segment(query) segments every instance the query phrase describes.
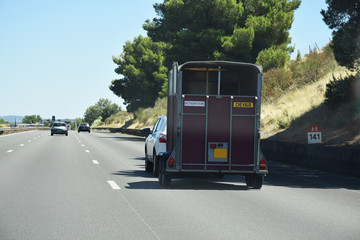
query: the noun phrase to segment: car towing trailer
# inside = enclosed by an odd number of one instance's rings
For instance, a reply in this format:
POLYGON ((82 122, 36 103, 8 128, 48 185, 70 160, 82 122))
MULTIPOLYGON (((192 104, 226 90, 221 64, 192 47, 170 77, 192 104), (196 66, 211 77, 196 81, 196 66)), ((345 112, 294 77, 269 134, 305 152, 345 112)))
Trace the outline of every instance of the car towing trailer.
POLYGON ((172 178, 195 173, 216 175, 221 176, 228 174, 235 174, 244 175, 248 187, 258 189, 262 187, 264 176, 268 173, 267 164, 260 150, 260 113, 262 81, 262 70, 261 66, 246 63, 218 61, 194 61, 179 65, 175 62, 168 76, 167 132, 167 142, 166 153, 163 153, 158 165, 160 185, 169 186, 172 178))

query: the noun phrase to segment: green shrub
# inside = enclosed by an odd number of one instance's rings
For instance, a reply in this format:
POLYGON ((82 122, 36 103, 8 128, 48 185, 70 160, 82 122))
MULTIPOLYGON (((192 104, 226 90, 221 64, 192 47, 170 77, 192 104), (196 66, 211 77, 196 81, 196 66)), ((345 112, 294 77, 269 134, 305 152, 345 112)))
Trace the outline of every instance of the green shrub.
POLYGON ((102 124, 101 117, 100 117, 94 121, 91 126, 91 128, 95 128, 101 125, 102 124))
POLYGON ((292 72, 292 76, 297 86, 302 86, 306 84, 318 81, 327 74, 335 69, 337 65, 334 55, 328 44, 320 51, 313 50, 306 54, 302 61, 293 61, 288 65, 292 72))
POLYGON ((285 69, 279 68, 273 68, 264 73, 263 96, 269 100, 279 97, 282 93, 288 89, 293 83, 292 77, 292 73, 289 71, 285 69))
POLYGON ((279 129, 285 129, 290 127, 290 125, 295 118, 293 117, 295 116, 289 115, 289 114, 287 110, 285 109, 282 116, 276 119, 277 124, 279 129))
POLYGON ((264 70, 265 71, 266 71, 273 68, 283 68, 288 61, 289 61, 290 57, 287 53, 287 51, 282 49, 277 49, 274 47, 271 48, 262 50, 258 55, 256 60, 256 64, 262 65, 264 70))
POLYGON ((285 129, 289 127, 290 126, 290 122, 285 119, 279 118, 277 120, 277 124, 280 130, 281 129, 285 129))
POLYGON ((336 79, 333 75, 333 80, 326 85, 325 100, 325 104, 330 107, 334 109, 341 105, 345 103, 349 103, 350 102, 352 98, 352 94, 351 87, 352 85, 355 81, 355 76, 348 76, 344 78, 342 78, 336 79))
MULTIPOLYGON (((264 82, 263 87, 263 96, 265 101, 271 101, 278 97, 291 88, 296 87, 302 87, 305 85, 318 81, 330 72, 331 72, 338 66, 331 49, 328 44, 320 51, 312 50, 301 59, 299 52, 296 60, 289 61, 284 68, 280 67, 273 67, 278 65, 276 61, 265 66, 264 69, 269 68, 263 75, 264 82)), ((259 54, 258 60, 266 62, 269 61, 273 61, 271 53, 267 58, 259 54)))

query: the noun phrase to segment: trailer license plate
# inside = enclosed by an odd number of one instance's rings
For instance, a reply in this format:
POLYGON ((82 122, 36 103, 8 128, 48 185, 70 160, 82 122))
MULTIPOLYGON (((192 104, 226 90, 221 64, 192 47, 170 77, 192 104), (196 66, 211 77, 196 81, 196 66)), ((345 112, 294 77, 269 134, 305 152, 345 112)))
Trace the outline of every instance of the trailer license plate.
POLYGON ((214 151, 214 158, 227 158, 227 149, 215 148, 214 151))
POLYGON ((233 105, 234 108, 252 108, 254 107, 253 102, 234 102, 233 105))

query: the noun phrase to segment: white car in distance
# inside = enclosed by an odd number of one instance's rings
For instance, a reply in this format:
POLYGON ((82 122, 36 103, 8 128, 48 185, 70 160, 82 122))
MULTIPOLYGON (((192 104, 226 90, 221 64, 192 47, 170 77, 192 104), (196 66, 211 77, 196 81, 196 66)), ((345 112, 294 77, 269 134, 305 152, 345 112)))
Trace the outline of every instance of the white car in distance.
POLYGON ((157 167, 160 156, 161 153, 166 152, 166 144, 167 138, 166 134, 167 128, 167 117, 164 115, 159 117, 154 126, 151 132, 148 136, 145 141, 145 171, 148 172, 152 172, 154 176, 156 176, 157 178, 158 172, 158 167, 157 167))

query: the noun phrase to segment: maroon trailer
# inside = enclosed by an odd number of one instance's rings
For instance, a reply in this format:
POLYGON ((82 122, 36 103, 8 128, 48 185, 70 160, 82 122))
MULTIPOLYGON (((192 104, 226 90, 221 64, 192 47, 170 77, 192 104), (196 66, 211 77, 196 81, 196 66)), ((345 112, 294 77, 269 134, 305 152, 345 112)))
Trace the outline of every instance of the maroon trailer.
POLYGON ((262 73, 261 67, 253 64, 221 61, 196 61, 185 63, 181 65, 174 63, 168 79, 167 133, 167 152, 162 154, 159 164, 159 181, 161 185, 167 186, 171 183, 171 179, 186 174, 196 173, 213 174, 220 176, 228 174, 237 174, 245 176, 247 186, 258 189, 262 187, 264 177, 267 173, 267 165, 260 150, 260 116, 262 73))

